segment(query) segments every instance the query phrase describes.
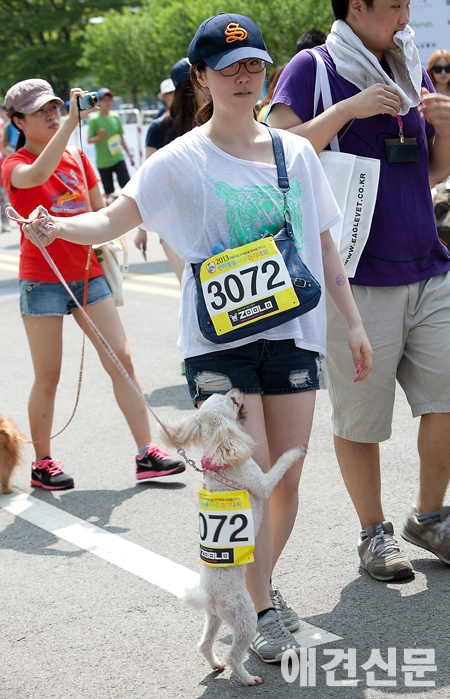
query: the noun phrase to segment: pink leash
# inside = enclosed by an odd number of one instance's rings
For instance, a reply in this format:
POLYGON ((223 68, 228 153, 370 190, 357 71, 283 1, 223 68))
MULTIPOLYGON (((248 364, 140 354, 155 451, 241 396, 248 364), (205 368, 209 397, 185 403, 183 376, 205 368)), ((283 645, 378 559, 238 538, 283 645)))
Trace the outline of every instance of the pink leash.
MULTIPOLYGON (((16 212, 13 207, 8 206, 5 211, 8 218, 22 225, 29 225, 30 234, 33 242, 39 249, 52 270, 60 281, 82 314, 85 320, 99 341, 104 350, 107 354, 122 376, 128 383, 156 420, 178 452, 189 466, 193 467, 197 471, 204 471, 196 466, 195 461, 187 457, 186 453, 176 442, 173 437, 146 401, 141 391, 129 374, 107 341, 78 301, 67 284, 59 270, 36 234, 31 224, 31 219, 25 219, 16 212)), ((43 222, 38 225, 38 231, 50 238, 49 230, 55 225, 48 221, 48 213, 44 207, 39 206, 38 210, 42 217, 43 222)))
MULTIPOLYGON (((122 376, 128 383, 156 420, 187 465, 199 472, 206 473, 219 482, 236 490, 241 490, 240 486, 224 476, 220 476, 216 471, 228 467, 213 465, 210 459, 202 458, 202 468, 198 468, 193 460, 186 455, 185 451, 176 441, 149 405, 139 388, 129 374, 107 341, 78 301, 70 289, 56 265, 39 239, 31 224, 31 219, 25 219, 16 212, 13 207, 8 206, 5 211, 8 218, 22 225, 29 225, 29 229, 32 240, 39 249, 47 262, 82 314, 85 320, 97 338, 105 351, 122 376)), ((51 237, 49 232, 55 225, 48 221, 48 211, 40 205, 38 209, 43 221, 38 224, 38 230, 46 236, 51 237)))

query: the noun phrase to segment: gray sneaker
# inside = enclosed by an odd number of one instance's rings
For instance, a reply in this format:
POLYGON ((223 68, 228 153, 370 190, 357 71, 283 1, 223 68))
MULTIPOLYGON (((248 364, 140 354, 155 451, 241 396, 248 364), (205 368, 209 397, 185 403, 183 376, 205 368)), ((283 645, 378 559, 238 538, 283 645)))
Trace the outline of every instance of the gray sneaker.
POLYGON ((413 507, 403 529, 402 536, 405 540, 431 552, 444 562, 450 565, 450 507, 446 506, 441 509, 440 514, 441 521, 437 523, 431 520, 427 520, 423 522, 418 521, 415 508, 413 507))
POLYGON ((286 603, 277 586, 272 584, 270 591, 270 597, 276 612, 287 630, 291 632, 296 631, 299 627, 300 624, 298 614, 290 607, 286 603))
POLYGON ((384 522, 369 526, 366 530, 368 537, 358 542, 358 552, 360 557, 361 565, 374 579, 387 582, 392 581, 397 581, 414 577, 414 573, 410 563, 400 548, 395 537, 392 523, 388 522, 384 522))
POLYGON ((300 652, 300 647, 295 638, 284 626, 275 610, 270 609, 257 623, 257 632, 252 642, 251 647, 265 663, 272 663, 281 662, 283 654, 286 650, 290 649, 298 653, 300 652))

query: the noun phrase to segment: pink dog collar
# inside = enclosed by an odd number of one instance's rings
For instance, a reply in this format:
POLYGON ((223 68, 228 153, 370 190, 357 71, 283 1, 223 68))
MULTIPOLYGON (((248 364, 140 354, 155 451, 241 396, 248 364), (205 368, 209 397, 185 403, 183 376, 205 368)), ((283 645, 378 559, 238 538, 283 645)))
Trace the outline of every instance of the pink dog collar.
POLYGON ((225 464, 226 465, 218 465, 213 463, 211 459, 204 457, 202 457, 201 462, 201 464, 203 471, 216 471, 224 469, 229 467, 225 464))

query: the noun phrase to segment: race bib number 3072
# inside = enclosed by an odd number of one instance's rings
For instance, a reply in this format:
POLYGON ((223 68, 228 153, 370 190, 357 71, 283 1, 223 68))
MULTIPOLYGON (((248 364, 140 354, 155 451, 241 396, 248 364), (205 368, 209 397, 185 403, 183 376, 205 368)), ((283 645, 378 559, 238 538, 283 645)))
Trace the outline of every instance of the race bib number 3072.
POLYGON ((207 309, 217 335, 222 335, 238 328, 298 306, 299 302, 282 256, 273 238, 269 237, 232 249, 228 249, 206 260, 201 266, 200 279, 207 309))
POLYGON ((253 519, 248 491, 244 490, 240 491, 210 492, 200 488, 199 493, 199 524, 200 546, 200 558, 203 563, 215 567, 228 567, 252 562, 255 542, 253 519))

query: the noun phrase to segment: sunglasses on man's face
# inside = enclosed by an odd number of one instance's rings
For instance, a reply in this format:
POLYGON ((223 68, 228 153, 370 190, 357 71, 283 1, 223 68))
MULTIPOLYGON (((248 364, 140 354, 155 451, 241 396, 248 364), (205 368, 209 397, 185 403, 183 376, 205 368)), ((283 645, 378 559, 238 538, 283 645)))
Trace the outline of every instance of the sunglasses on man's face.
POLYGON ((444 71, 446 73, 450 73, 450 65, 442 66, 437 66, 437 65, 432 68, 432 69, 435 73, 439 74, 444 71))

